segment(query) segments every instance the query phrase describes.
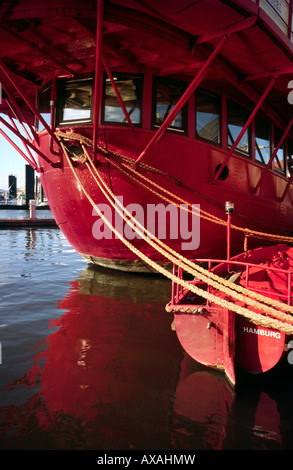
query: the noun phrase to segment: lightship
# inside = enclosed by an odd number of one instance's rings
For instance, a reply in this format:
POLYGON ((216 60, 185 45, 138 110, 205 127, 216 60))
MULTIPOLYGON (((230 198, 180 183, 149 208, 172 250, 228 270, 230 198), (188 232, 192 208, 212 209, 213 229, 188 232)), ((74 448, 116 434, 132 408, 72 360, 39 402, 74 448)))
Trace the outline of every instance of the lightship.
POLYGON ((20 0, 3 2, 0 7, 0 79, 2 90, 0 132, 38 173, 56 222, 74 249, 90 262, 117 269, 136 272, 163 269, 178 259, 178 252, 186 260, 223 258, 227 245, 226 201, 233 201, 234 209, 228 255, 235 256, 248 249, 278 243, 291 243, 293 226, 292 189, 293 121, 292 0, 183 0, 179 3, 173 0, 83 0, 38 1, 20 0))

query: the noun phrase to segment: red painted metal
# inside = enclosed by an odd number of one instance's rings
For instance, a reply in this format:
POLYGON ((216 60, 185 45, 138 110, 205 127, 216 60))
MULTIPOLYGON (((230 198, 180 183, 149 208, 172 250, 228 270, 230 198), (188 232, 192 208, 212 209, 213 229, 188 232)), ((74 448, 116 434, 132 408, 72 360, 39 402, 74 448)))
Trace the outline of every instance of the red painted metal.
MULTIPOLYGON (((51 100, 50 103, 50 115, 51 113, 50 120, 50 127, 53 131, 55 128, 56 116, 57 96, 57 74, 55 73, 52 80, 51 100)), ((55 151, 54 144, 55 140, 53 138, 51 134, 50 136, 50 152, 52 155, 56 155, 60 156, 60 150, 59 146, 55 151)))
POLYGON ((227 38, 228 37, 224 36, 211 54, 208 59, 196 75, 190 84, 185 92, 179 100, 158 130, 149 143, 139 156, 136 161, 136 163, 139 163, 145 155, 151 148, 154 144, 158 142, 169 126, 174 119, 187 102, 190 97, 195 91, 199 86, 208 70, 209 67, 219 52, 223 44, 226 42, 227 38))
MULTIPOLYGON (((169 306, 180 306, 183 311, 174 314, 176 332, 180 342, 189 355, 199 362, 210 367, 224 370, 232 385, 236 384, 235 371, 240 370, 255 374, 264 373, 276 366, 284 356, 285 344, 289 339, 284 332, 256 325, 239 315, 229 311, 208 301, 197 298, 192 292, 173 283, 171 301, 169 306), (187 313, 186 308, 193 306, 198 312, 187 313)), ((288 304, 292 304, 292 276, 293 264, 292 260, 293 248, 283 245, 277 245, 272 247, 260 248, 239 255, 229 260, 197 260, 201 263, 208 262, 209 270, 219 275, 225 276, 238 273, 238 283, 252 291, 288 304)), ((215 290, 207 284, 206 289, 208 293, 215 294, 215 290)), ((204 283, 194 280, 193 283, 204 289, 204 283)), ((174 268, 174 272, 182 279, 182 271, 174 268)), ((226 297, 219 291, 217 295, 226 297)))
POLYGON ((212 31, 201 36, 196 40, 196 44, 198 45, 223 36, 228 36, 233 33, 242 31, 253 26, 257 21, 257 16, 253 16, 253 17, 246 19, 231 25, 226 28, 218 30, 219 31, 212 31))
MULTIPOLYGON (((35 170, 36 168, 37 170, 38 166, 35 160, 33 155, 28 146, 25 142, 24 145, 28 154, 29 154, 28 159, 28 161, 32 162, 32 165, 35 170)), ((18 129, 14 121, 10 115, 9 118, 11 124, 14 128, 17 132, 18 130, 18 129)), ((22 126, 22 128, 25 132, 26 131, 24 126, 22 126)), ((27 136, 29 139, 30 140, 28 133, 27 132, 27 136)))
POLYGON ((57 68, 61 70, 65 71, 70 74, 69 75, 73 76, 75 73, 75 71, 67 66, 63 63, 59 61, 53 56, 47 53, 43 50, 38 47, 35 43, 31 43, 31 42, 25 39, 18 34, 11 30, 6 28, 2 25, 1 24, 0 28, 6 32, 10 35, 17 39, 17 40, 21 45, 24 44, 28 46, 28 48, 42 55, 46 59, 54 63, 57 68))
POLYGON ((231 254, 231 214, 232 213, 228 212, 227 217, 227 260, 230 260, 231 254))
POLYGON ((277 79, 277 77, 273 77, 270 82, 259 101, 258 102, 253 111, 250 115, 246 123, 243 127, 235 141, 232 146, 229 152, 222 163, 217 172, 214 179, 216 181, 219 177, 226 164, 227 164, 232 155, 235 151, 239 143, 258 112, 275 83, 277 79))
MULTIPOLYGON (((129 270, 130 262, 137 258, 114 237, 110 240, 105 239, 97 240, 93 237, 92 228, 97 219, 92 214, 92 206, 81 192, 66 163, 63 169, 55 169, 49 173, 47 164, 41 163, 45 173, 41 177, 43 186, 49 197, 50 205, 57 222, 73 247, 81 254, 109 264, 116 261, 121 269, 123 261, 129 270), (75 215, 78 211, 79 217, 75 215)), ((203 197, 199 199, 197 195, 187 189, 208 180, 210 172, 210 166, 215 167, 223 155, 222 151, 213 151, 209 158, 201 158, 201 154, 210 155, 203 144, 187 139, 183 141, 179 135, 168 135, 168 141, 159 141, 157 149, 161 157, 156 166, 160 171, 168 167, 177 169, 177 177, 179 181, 183 179, 186 184, 178 186, 176 181, 153 173, 145 174, 170 191, 195 204, 200 203, 200 209, 225 219, 225 200, 235 198, 234 186, 229 187, 225 185, 225 191, 218 192, 216 204, 213 203, 215 187, 207 184, 203 197), (197 171, 196 175, 189 171, 187 176, 185 170, 189 168, 190 154, 194 155, 197 171), (181 155, 179 161, 177 155, 181 155)), ((269 214, 271 222, 270 231, 286 235, 291 231, 290 221, 291 215, 280 215, 279 205, 270 198, 264 201, 254 197, 250 192, 245 179, 235 178, 242 200, 235 199, 235 213, 233 217, 233 225, 246 227, 246 219, 250 219, 249 229, 264 231, 263 223, 269 214)), ((184 252, 184 255, 192 258, 196 256, 208 258, 210 255, 222 259, 226 252, 226 226, 218 226, 211 222, 201 223, 200 236, 200 245, 195 254, 193 250, 184 252)), ((163 203, 161 199, 149 192, 143 187, 136 186, 134 194, 131 181, 124 177, 114 168, 110 166, 110 179, 115 182, 115 195, 123 196, 125 206, 132 203, 139 204, 147 215, 147 205, 163 203)), ((126 138, 125 129, 103 126, 106 142, 111 134, 113 146, 109 146, 110 150, 116 150, 126 138)), ((96 203, 106 203, 90 176, 83 170, 80 174, 81 179, 89 188, 91 196, 96 203)), ((236 231, 231 228, 231 255, 233 256, 243 250, 244 234, 240 231, 236 231)), ((152 130, 140 132, 138 143, 130 134, 128 129, 127 135, 129 147, 133 154, 139 143, 147 142, 152 134, 152 130)), ((239 157, 231 162, 231 174, 245 174, 246 160, 239 157)), ((140 240, 134 239, 135 245, 142 248, 146 254, 162 262, 167 261, 140 240)), ((46 156, 49 151, 49 138, 44 132, 40 137, 41 148, 46 156)), ((276 173, 270 183, 273 188, 278 180, 280 193, 286 188, 286 180, 281 180, 276 173)), ((99 169, 103 174, 108 175, 108 164, 99 158, 99 169)), ((251 173, 251 186, 258 181, 258 168, 253 167, 251 173)), ((181 239, 167 241, 175 249, 181 251, 181 239)), ((249 239, 249 248, 260 245, 258 239, 249 239)), ((288 200, 286 207, 287 214, 292 214, 292 206, 288 200)), ((111 217, 114 223, 114 212, 111 217)))
POLYGON ((293 181, 293 172, 288 179, 286 186, 282 195, 279 199, 279 202, 283 202, 286 196, 290 189, 292 181, 293 181))
POLYGON ((8 98, 6 98, 6 102, 8 107, 11 111, 11 115, 17 120, 22 129, 24 133, 30 141, 32 140, 32 136, 37 139, 37 135, 34 131, 33 133, 32 130, 31 126, 28 126, 31 132, 31 136, 29 133, 25 125, 24 124, 25 120, 24 119, 19 117, 20 116, 17 109, 15 109, 15 102, 13 106, 12 104, 8 98))
POLYGON ((273 151, 270 159, 266 165, 266 167, 261 176, 254 190, 256 192, 262 183, 268 171, 271 167, 271 165, 275 158, 284 141, 284 140, 288 134, 293 124, 293 117, 292 117, 283 133, 281 138, 279 142, 274 151, 273 151))
POLYGON ((0 128, 0 133, 10 144, 24 159, 34 170, 37 170, 38 168, 37 164, 33 161, 31 161, 29 157, 25 154, 7 134, 0 128))
POLYGON ((11 84, 12 84, 19 94, 23 99, 25 103, 31 111, 34 116, 37 117, 47 131, 50 135, 53 140, 59 145, 59 142, 56 137, 54 133, 50 128, 44 119, 33 104, 31 102, 29 98, 24 92, 17 81, 12 75, 12 74, 9 70, 1 58, 0 60, 0 68, 10 83, 11 84))
POLYGON ((267 372, 275 366, 281 359, 284 353, 285 339, 285 333, 266 328, 256 326, 240 317, 237 317, 236 324, 236 340, 235 364, 237 369, 252 373, 254 374, 267 372))
MULTIPOLYGON (((23 144, 31 148, 45 161, 52 167, 52 163, 50 159, 30 141, 23 136, 16 128, 9 125, 0 115, 0 122, 7 127, 7 129, 23 142, 23 144)), ((13 141, 7 135, 6 137, 8 141, 15 147, 14 148, 19 150, 15 143, 14 145, 13 145, 13 141)), ((34 162, 32 162, 35 169, 36 169, 36 166, 34 162)), ((20 151, 21 155, 24 157, 24 153, 20 151)), ((2 135, 5 136, 5 134, 2 130, 2 135)))
MULTIPOLYGON (((227 1, 213 0, 183 1, 179 9, 176 0, 139 2, 114 0, 105 3, 101 0, 43 0, 36 5, 34 0, 8 3, 0 13, 0 20, 4 24, 0 31, 0 64, 2 84, 7 96, 0 110, 10 116, 12 111, 19 121, 28 123, 34 141, 27 139, 0 117, 0 122, 37 155, 36 164, 18 149, 22 157, 40 171, 43 186, 56 221, 72 246, 89 261, 118 269, 141 271, 150 269, 114 235, 97 239, 93 231, 97 220, 90 199, 97 204, 108 204, 107 200, 84 164, 75 161, 74 166, 81 183, 76 180, 54 132, 60 130, 68 133, 67 146, 78 143, 74 136, 78 134, 92 140, 91 156, 101 176, 117 197, 123 197, 124 206, 137 204, 146 216, 149 205, 163 203, 160 194, 146 188, 144 177, 167 191, 168 196, 199 205, 203 214, 210 214, 211 218, 201 217, 199 248, 183 250, 184 234, 172 238, 170 226, 166 243, 188 258, 206 261, 212 270, 212 262, 219 262, 214 272, 222 274, 237 267, 240 272, 239 282, 253 290, 291 304, 292 268, 290 263, 291 249, 279 247, 250 251, 249 259, 244 255, 234 256, 243 251, 244 230, 290 236, 293 228, 293 175, 277 173, 271 165, 284 139, 292 138, 292 106, 288 101, 288 83, 292 73, 293 44, 292 39, 292 1, 280 0, 280 4, 289 8, 289 18, 279 24, 279 13, 271 2, 244 0, 227 1), (89 125, 75 122, 55 128, 58 106, 58 81, 65 73, 67 77, 94 76, 93 122, 89 125), (237 145, 250 126, 255 138, 255 119, 260 111, 272 126, 277 126, 283 133, 281 140, 273 147, 266 166, 256 161, 253 150, 250 155, 237 153, 237 145), (196 134, 195 92, 200 86, 212 93, 217 93, 222 99, 220 142, 201 138, 196 134), (185 81, 187 90, 178 100, 159 128, 153 114, 154 103, 153 76, 185 81), (141 108, 142 126, 134 125, 112 78, 113 72, 138 75, 145 78, 141 108), (108 74, 129 126, 120 122, 102 123, 102 78, 105 70, 108 74), (247 107, 249 118, 228 150, 227 98, 247 107), (35 105, 37 90, 52 83, 50 126, 35 105), (171 122, 186 105, 189 112, 187 129, 170 129, 171 122), (140 172, 126 176, 124 167, 110 165, 120 157, 126 157, 140 172), (225 202, 231 200, 236 205, 232 223, 225 215, 225 202), (45 127, 38 134, 31 123, 38 119, 45 127), (109 162, 99 150, 98 143, 109 152, 109 162), (222 219, 222 224, 213 223, 212 217, 222 219), (227 175, 221 173, 227 165, 227 175), (138 165, 143 158, 146 165, 138 165), (227 261, 221 261, 227 253, 227 261)), ((175 314, 176 331, 183 346, 192 357, 205 364, 224 370, 231 383, 235 384, 235 366, 256 373, 268 370, 278 363, 284 346, 284 334, 278 338, 270 330, 262 329, 263 333, 247 332, 245 324, 229 310, 195 299, 204 312, 195 315, 175 314)), ((133 245, 153 260, 163 264, 170 261, 139 238, 133 238, 133 245)), ((177 285, 172 285, 172 303, 177 305, 185 301, 186 292, 177 285)), ((260 240, 249 238, 249 248, 259 247, 260 240)), ((118 215, 111 209, 110 217, 114 226, 118 215)), ((211 286, 206 286, 208 292, 213 292, 211 286)))
MULTIPOLYGON (((29 140, 30 140, 34 139, 37 144, 39 143, 38 136, 37 132, 35 130, 31 124, 22 111, 20 107, 12 95, 9 91, 6 85, 2 81, 1 85, 7 96, 5 99, 5 101, 7 105, 7 110, 9 110, 14 116, 18 121, 23 128, 24 128, 24 132, 27 136, 29 140), (30 130, 31 134, 30 136, 24 124, 26 124, 27 128, 30 130)), ((10 114, 8 111, 8 115, 10 114)))
POLYGON ((128 112, 122 99, 119 91, 113 78, 113 76, 104 58, 103 57, 102 62, 103 64, 106 72, 109 78, 116 95, 117 98, 122 109, 126 119, 130 127, 133 128, 133 124, 130 117, 128 112))
POLYGON ((101 97, 102 75, 103 72, 102 67, 102 55, 103 33, 103 26, 104 4, 104 0, 96 0, 97 11, 96 34, 96 42, 95 65, 95 84, 94 107, 94 122, 93 139, 93 143, 94 161, 96 157, 98 141, 98 130, 100 119, 100 112, 102 99, 101 97))
MULTIPOLYGON (((13 96, 22 111, 28 107, 33 117, 42 118, 32 104, 35 100, 36 89, 59 78, 57 64, 79 72, 90 73, 97 70, 95 81, 101 76, 100 58, 102 53, 109 70, 144 74, 149 87, 144 95, 149 101, 143 105, 143 128, 134 127, 132 136, 127 128, 116 125, 102 125, 99 119, 101 97, 99 93, 101 86, 96 83, 95 94, 94 121, 91 126, 70 125, 61 129, 70 132, 79 132, 97 143, 97 132, 101 130, 102 146, 138 161, 144 154, 148 164, 178 180, 182 186, 178 186, 172 180, 154 173, 146 174, 176 195, 201 206, 201 209, 225 220, 224 204, 229 198, 235 202, 235 225, 253 230, 270 231, 284 235, 291 235, 293 215, 291 200, 291 178, 287 178, 262 167, 259 163, 226 150, 226 140, 221 147, 195 138, 194 117, 190 116, 188 134, 170 133, 167 125, 186 101, 194 110, 193 93, 198 85, 195 78, 207 71, 201 84, 236 99, 240 97, 259 107, 265 96, 264 111, 273 124, 283 125, 284 130, 292 116, 292 108, 287 104, 279 105, 280 101, 286 101, 286 76, 281 76, 268 97, 269 88, 265 77, 272 77, 277 65, 281 71, 292 69, 292 45, 277 26, 270 25, 267 35, 265 17, 260 15, 261 8, 251 1, 222 2, 214 0, 196 2, 177 13, 177 2, 168 2, 169 18, 164 3, 149 1, 147 7, 138 4, 136 11, 128 1, 122 6, 114 2, 103 9, 103 2, 89 1, 83 5, 78 1, 68 2, 64 0, 58 3, 59 17, 54 16, 54 3, 43 1, 36 11, 34 2, 9 6, 4 29, 14 30, 14 23, 26 18, 30 27, 26 30, 18 29, 17 37, 2 31, 2 68, 6 73, 5 87, 13 96), (152 74, 181 78, 193 84, 174 112, 158 130, 151 127, 152 74), (229 160, 229 175, 226 180, 212 183, 217 165, 229 160), (257 195, 251 194, 265 171, 266 177, 257 195), (230 36, 222 38, 221 49, 213 62, 218 46, 218 38, 224 33, 230 36), (47 40, 38 42, 33 55, 31 46, 39 37, 47 40), (48 61, 52 50, 56 56, 54 61, 48 61), (248 40, 255 45, 253 49, 247 48, 248 40), (272 30, 279 41, 271 40, 272 30), (29 21, 39 14, 39 22, 29 21), (236 31, 241 25, 241 35, 236 31)), ((52 169, 52 165, 60 161, 52 142, 60 149, 54 133, 54 120, 55 106, 51 106, 52 123, 35 139, 35 149, 40 157, 38 162, 42 172, 42 180, 52 211, 71 244, 89 259, 120 265, 125 261, 126 266, 136 257, 116 239, 97 241, 92 235, 93 218, 91 206, 79 188, 62 156, 61 167, 52 169)), ((191 257, 221 257, 226 249, 226 228, 202 221, 200 246, 197 252, 183 253, 191 257)), ((109 183, 115 182, 115 194, 124 196, 126 204, 137 203, 145 210, 147 202, 160 203, 160 199, 153 196, 149 199, 142 187, 137 187, 111 167, 109 183)), ((105 202, 85 168, 80 165, 77 170, 97 203, 105 202)), ((232 231, 231 256, 242 250, 244 234, 232 231)), ((108 164, 97 154, 97 163, 104 174, 108 174, 108 164)), ((143 248, 149 256, 163 262, 160 256, 147 246, 143 248)), ((182 240, 168 240, 173 248, 180 249, 182 240)), ((134 245, 141 246, 140 240, 134 240, 134 245)))
POLYGON ((196 361, 204 365, 224 371, 233 386, 236 382, 234 364, 234 315, 226 309, 220 309, 217 307, 207 307, 202 314, 174 314, 176 333, 179 340, 185 351, 196 361))

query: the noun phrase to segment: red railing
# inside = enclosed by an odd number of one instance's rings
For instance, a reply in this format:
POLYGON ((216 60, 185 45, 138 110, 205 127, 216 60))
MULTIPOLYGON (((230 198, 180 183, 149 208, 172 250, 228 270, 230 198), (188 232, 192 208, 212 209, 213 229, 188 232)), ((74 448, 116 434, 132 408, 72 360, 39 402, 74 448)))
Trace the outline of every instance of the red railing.
MULTIPOLYGON (((243 287, 270 297, 276 297, 291 306, 292 277, 293 271, 285 270, 278 268, 263 265, 242 262, 237 260, 199 259, 201 260, 196 260, 197 263, 206 264, 208 272, 215 272, 215 274, 220 274, 220 272, 230 272, 231 274, 240 270, 244 280, 245 280, 243 287), (273 281, 270 289, 266 289, 266 284, 261 282, 257 282, 251 278, 254 270, 264 271, 267 276, 269 272, 275 276, 275 280, 280 280, 283 282, 274 288, 273 281)), ((180 284, 173 282, 172 284, 171 303, 176 304, 180 301, 186 289, 180 284)), ((173 274, 177 276, 179 279, 183 279, 183 272, 182 268, 176 265, 173 265, 173 274)), ((211 292, 212 287, 204 282, 196 279, 188 282, 192 284, 198 283, 206 285, 207 292, 211 292)))

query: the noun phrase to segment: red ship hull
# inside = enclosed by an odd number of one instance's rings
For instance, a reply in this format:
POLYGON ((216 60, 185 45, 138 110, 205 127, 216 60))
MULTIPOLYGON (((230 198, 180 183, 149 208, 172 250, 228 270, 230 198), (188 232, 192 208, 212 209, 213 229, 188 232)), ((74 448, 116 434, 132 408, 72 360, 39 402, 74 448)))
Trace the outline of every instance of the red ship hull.
MULTIPOLYGON (((216 264, 210 272, 231 281, 229 293, 223 283, 220 288, 212 286, 213 276, 208 281, 212 285, 206 285, 196 278, 189 284, 206 291, 206 303, 192 287, 183 289, 175 283, 172 290, 172 298, 165 310, 174 313, 173 327, 182 346, 193 359, 206 366, 224 371, 231 384, 235 387, 237 371, 243 371, 254 374, 264 373, 272 369, 288 354, 289 344, 293 334, 292 321, 292 254, 292 248, 285 245, 277 245, 273 247, 259 248, 222 262, 213 261, 208 265, 216 264), (246 288, 250 290, 243 297, 239 296, 246 288), (233 291, 233 284, 238 286, 238 290, 233 291)), ((177 276, 182 278, 182 273, 177 276)))
MULTIPOLYGON (((246 230, 266 233, 260 244, 270 243, 269 234, 285 236, 289 243, 293 226, 291 164, 293 155, 292 116, 292 15, 293 1, 267 2, 245 0, 225 1, 213 0, 185 1, 180 9, 177 2, 128 2, 95 0, 50 2, 43 0, 37 9, 33 0, 1 8, 0 79, 4 93, 1 109, 9 118, 0 120, 8 134, 1 128, 1 133, 39 174, 51 209, 58 224, 72 246, 88 260, 102 265, 129 270, 152 270, 135 251, 140 250, 146 257, 161 263, 171 263, 162 253, 135 236, 129 227, 127 240, 133 242, 134 250, 130 250, 118 236, 92 236, 99 225, 98 216, 93 214, 93 204, 108 204, 83 161, 74 162, 75 175, 65 156, 67 146, 81 143, 57 138, 58 132, 78 134, 91 140, 89 158, 116 198, 123 198, 123 206, 135 205, 145 215, 150 205, 167 204, 170 194, 200 208, 200 218, 195 227, 186 226, 183 235, 177 222, 165 226, 166 236, 157 237, 188 258, 223 257, 226 251, 225 201, 233 201, 235 208, 232 224, 237 227, 232 235, 231 255, 242 251, 246 230), (165 198, 161 198, 133 178, 133 173, 128 177, 114 166, 113 152, 130 160, 130 167, 163 189, 165 198), (9 132, 20 139, 26 149, 26 153, 11 140, 9 132), (23 134, 11 120, 15 118, 27 127, 23 134), (97 145, 109 152, 107 160, 97 145)), ((260 245, 258 237, 249 236, 249 248, 260 245)), ((156 222, 152 227, 155 233, 161 231, 156 222)))
MULTIPOLYGON (((23 2, 7 2, 1 7, 0 80, 4 92, 2 110, 8 119, 0 118, 0 132, 38 173, 56 222, 73 248, 90 262, 117 269, 141 272, 158 271, 173 281, 174 277, 167 266, 174 264, 194 276, 199 266, 189 260, 227 258, 257 247, 278 244, 292 244, 293 214, 293 33, 292 22, 293 0, 196 0, 168 1, 77 0, 43 1, 36 7, 35 0, 23 2), (24 144, 25 152, 10 138, 10 131, 24 144), (234 203, 234 213, 226 215, 226 202, 234 203)), ((235 329, 239 334, 238 323, 231 314, 237 307, 235 303, 215 310, 208 302, 207 311, 212 323, 219 322, 219 328, 206 330, 202 316, 178 318, 178 333, 184 344, 204 363, 213 363, 225 368, 230 379, 234 383, 235 329), (202 333, 199 343, 192 335, 195 322, 202 333)), ((283 341, 274 350, 274 361, 278 361, 283 341)), ((246 340, 241 350, 259 348, 246 340)), ((174 280, 182 287, 185 282, 178 277, 174 280)), ((291 280, 287 301, 291 302, 291 280)), ((212 284, 205 279, 208 290, 212 284)))
MULTIPOLYGON (((160 220, 156 216, 155 235, 162 238, 166 244, 190 259, 211 257, 222 258, 226 256, 227 240, 225 200, 234 200, 235 213, 232 217, 231 255, 235 255, 243 250, 245 237, 244 229, 287 236, 291 234, 293 211, 290 192, 282 204, 277 200, 286 188, 287 180, 274 173, 269 176, 260 194, 256 195, 251 191, 259 179, 261 172, 260 168, 240 156, 234 156, 230 165, 231 177, 226 181, 212 182, 212 170, 225 157, 222 150, 217 151, 204 143, 195 142, 182 136, 170 135, 167 141, 157 144, 156 152, 148 157, 148 164, 164 175, 141 168, 138 173, 147 177, 169 193, 199 207, 200 215, 198 223, 189 216, 189 232, 180 237, 179 211, 174 213, 177 218, 160 220), (173 223, 178 225, 178 236, 171 238, 169 233, 173 223), (209 220, 207 214, 218 217, 224 224, 209 220), (159 222, 166 225, 166 231, 160 232, 159 222), (191 163, 190 153, 196 155, 191 163), (250 178, 238 177, 248 173, 250 178), (159 151, 160 159, 156 158, 159 151), (233 223, 237 229, 233 229, 233 223)), ((95 225, 99 218, 87 196, 64 158, 63 166, 59 168, 43 165, 44 171, 40 179, 47 195, 50 207, 58 225, 74 249, 88 260, 99 265, 130 271, 147 271, 151 269, 113 234, 101 234, 107 228, 100 224, 100 239, 94 235, 95 225)), ((147 208, 151 205, 158 207, 161 203, 168 210, 170 196, 154 194, 152 185, 142 181, 143 187, 132 179, 140 177, 132 174, 126 175, 117 167, 110 165, 100 154, 96 166, 106 184, 123 203, 125 207, 134 204, 142 208, 145 228, 147 225, 147 208)), ((151 137, 153 131, 138 131, 136 135, 130 134, 128 130, 112 129, 105 129, 106 135, 110 134, 111 150, 133 158, 151 137)), ((96 204, 111 206, 84 165, 79 165, 76 171, 85 189, 96 204)), ((152 259, 161 264, 170 264, 163 255, 134 233, 131 243, 152 259)), ((56 156, 50 155, 48 134, 44 133, 40 137, 40 146, 45 154, 56 160, 56 156)), ((248 240, 248 247, 252 248, 260 245, 260 240, 252 236, 248 240)), ((114 227, 118 216, 111 207, 111 222, 114 227)), ((119 220, 121 233, 125 233, 126 222, 119 220)), ((272 241, 268 240, 261 240, 261 244, 272 241)), ((67 145, 75 143, 74 139, 67 145)))

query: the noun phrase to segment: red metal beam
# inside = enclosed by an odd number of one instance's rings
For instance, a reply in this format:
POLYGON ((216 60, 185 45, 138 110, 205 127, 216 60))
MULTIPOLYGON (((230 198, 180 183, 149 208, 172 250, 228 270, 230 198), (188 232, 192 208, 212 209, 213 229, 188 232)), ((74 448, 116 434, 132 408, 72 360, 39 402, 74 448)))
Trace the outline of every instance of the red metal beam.
POLYGON ((13 77, 11 73, 8 69, 4 63, 2 59, 0 59, 0 68, 7 78, 18 92, 19 94, 25 102, 32 112, 42 124, 47 131, 55 142, 60 148, 61 150, 60 144, 53 130, 48 125, 39 112, 32 104, 29 99, 25 94, 18 83, 17 82, 13 77))
POLYGON ((128 112, 122 99, 119 91, 114 80, 111 72, 106 63, 104 58, 102 58, 102 62, 109 78, 116 95, 117 98, 125 116, 130 127, 133 128, 133 124, 130 117, 128 112))
POLYGON ((0 28, 30 48, 39 53, 46 59, 48 60, 57 66, 62 70, 66 71, 68 73, 72 76, 75 74, 75 71, 64 64, 57 59, 41 49, 35 44, 29 41, 22 37, 18 34, 1 25, 0 28))
POLYGON ((218 170, 214 178, 214 182, 218 179, 223 169, 228 162, 233 153, 234 152, 243 136, 259 110, 275 83, 277 79, 277 75, 271 79, 271 80, 267 87, 251 114, 238 136, 224 160, 218 170))
POLYGON ((46 161, 51 165, 53 165, 51 166, 57 165, 52 162, 39 150, 37 146, 36 146, 25 138, 19 131, 15 129, 11 126, 0 116, 0 123, 4 124, 10 132, 11 131, 15 135, 25 144, 31 148, 37 153, 46 161))
POLYGON ((257 192, 257 191, 265 177, 267 173, 270 168, 273 161, 279 150, 290 130, 293 124, 293 117, 292 117, 287 126, 280 140, 280 141, 272 154, 270 159, 265 168, 257 184, 253 190, 252 191, 253 193, 257 192))
MULTIPOLYGON (((28 131, 23 123, 25 122, 24 120, 20 118, 17 112, 14 107, 10 102, 8 98, 5 99, 5 100, 12 113, 12 114, 17 120, 21 126, 27 137, 30 141, 31 140, 33 135, 34 138, 36 134, 32 133, 32 136, 28 133, 28 131)), ((32 129, 30 125, 29 128, 32 132, 32 129)))
POLYGON ((293 9, 293 0, 290 0, 289 13, 288 30, 288 37, 291 42, 292 27, 293 25, 292 26, 293 9))
POLYGON ((247 75, 244 80, 246 82, 260 79, 265 78, 270 78, 275 75, 278 74, 278 76, 286 75, 290 75, 293 74, 293 66, 289 66, 283 69, 279 69, 274 71, 266 71, 262 73, 247 75))
POLYGON ((36 162, 32 162, 28 157, 16 144, 0 127, 0 134, 8 141, 10 145, 14 146, 13 147, 25 160, 33 169, 37 171, 38 169, 36 162))
POLYGON ((287 182, 287 184, 282 196, 279 198, 278 199, 279 202, 283 202, 284 199, 288 191, 293 180, 293 172, 292 172, 290 177, 287 182))
MULTIPOLYGON (((37 168, 37 164, 34 158, 34 157, 31 152, 26 143, 23 143, 29 155, 29 158, 33 163, 37 168)), ((12 125, 17 132, 19 132, 19 131, 16 125, 11 116, 9 116, 9 119, 12 125)))
POLYGON ((199 36, 196 42, 196 45, 198 45, 223 36, 229 34, 227 35, 237 32, 242 31, 249 28, 254 25, 257 21, 258 17, 256 15, 249 18, 245 18, 245 19, 238 22, 225 27, 216 31, 214 31, 204 34, 201 36, 199 36))
POLYGON ((23 114, 21 110, 15 100, 11 95, 8 90, 3 80, 1 84, 3 89, 4 89, 7 96, 6 99, 5 97, 8 106, 12 112, 19 122, 23 124, 23 123, 27 124, 28 128, 29 128, 32 135, 32 136, 29 135, 25 127, 26 126, 23 126, 26 134, 27 134, 29 139, 34 138, 38 143, 38 136, 34 129, 27 120, 23 114))
POLYGON ((135 163, 138 164, 145 155, 156 142, 160 139, 171 123, 189 99, 196 89, 200 84, 208 70, 211 64, 218 54, 222 46, 228 38, 228 36, 224 36, 206 61, 196 75, 188 87, 171 112, 166 118, 166 119, 142 152, 137 159, 135 163))
POLYGON ((97 0, 97 21, 96 44, 96 50, 95 73, 95 83, 94 106, 94 111, 93 144, 93 154, 94 161, 96 158, 97 151, 98 133, 99 123, 100 119, 101 99, 101 90, 103 69, 102 62, 102 55, 103 33, 103 26, 104 4, 104 0, 97 0))
MULTIPOLYGON (((53 131, 54 130, 55 126, 56 113, 57 93, 57 73, 56 74, 55 72, 52 80, 52 84, 50 102, 50 127, 53 131)), ((52 136, 50 136, 50 141, 49 148, 51 153, 55 155, 59 155, 59 152, 54 149, 54 142, 52 138, 52 136)))

